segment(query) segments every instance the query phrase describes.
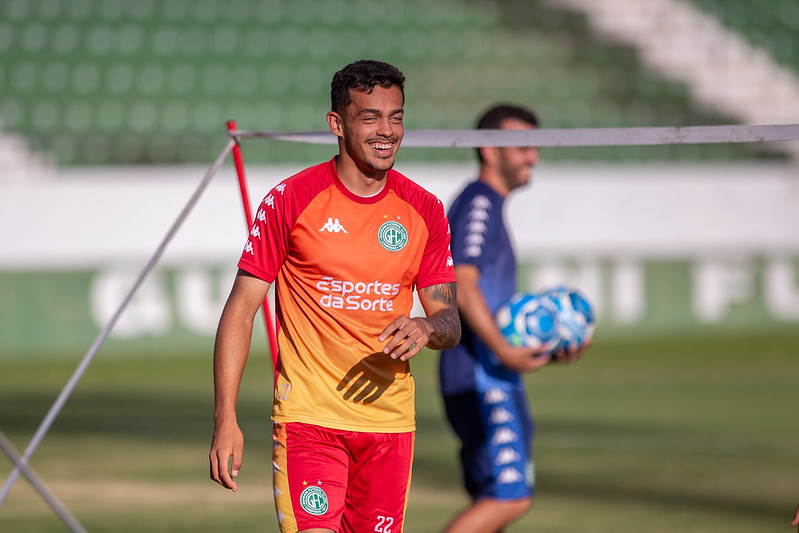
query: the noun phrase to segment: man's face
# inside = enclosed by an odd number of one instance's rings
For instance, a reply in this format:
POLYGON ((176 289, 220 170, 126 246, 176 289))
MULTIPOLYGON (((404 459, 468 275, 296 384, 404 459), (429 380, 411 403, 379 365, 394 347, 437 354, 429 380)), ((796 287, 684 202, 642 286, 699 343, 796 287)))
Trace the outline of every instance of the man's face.
POLYGON ((352 100, 342 117, 341 128, 345 151, 363 173, 385 172, 393 167, 396 154, 404 134, 403 119, 403 98, 401 90, 397 87, 384 88, 376 87, 371 92, 359 91, 351 91, 352 100))
MULTIPOLYGON (((539 160, 537 147, 500 147, 496 149, 498 154, 497 163, 498 171, 508 192, 529 183, 532 175, 532 167, 537 164, 539 160)), ((501 122, 500 129, 518 130, 535 129, 533 125, 515 118, 506 118, 501 122)))

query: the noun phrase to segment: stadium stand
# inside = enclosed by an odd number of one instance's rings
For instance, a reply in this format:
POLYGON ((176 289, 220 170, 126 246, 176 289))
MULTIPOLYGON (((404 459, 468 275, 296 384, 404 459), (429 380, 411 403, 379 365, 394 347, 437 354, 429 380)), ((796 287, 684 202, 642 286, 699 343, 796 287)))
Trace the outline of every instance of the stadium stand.
MULTIPOLYGON (((730 115, 737 121, 747 124, 799 123, 799 80, 793 70, 776 63, 766 49, 753 46, 739 33, 726 28, 719 19, 682 0, 651 0, 647 2, 632 0, 616 0, 601 2, 586 0, 555 0, 558 4, 585 12, 597 30, 606 37, 635 47, 646 64, 671 79, 683 82, 687 85, 694 101, 706 108, 730 115)), ((792 142, 788 145, 772 145, 768 147, 791 153, 793 160, 799 163, 799 146, 792 142)), ((791 48, 787 34, 775 28, 776 40, 771 42, 775 52, 782 45, 791 48)), ((743 5, 730 2, 732 13, 740 12, 743 5)), ((718 3, 708 5, 725 14, 718 3)), ((762 21, 769 17, 755 17, 762 21)), ((767 13, 778 13, 766 8, 767 13)), ((785 16, 791 16, 785 8, 785 16)))
POLYGON ((41 174, 52 169, 51 162, 38 153, 31 150, 24 138, 18 135, 9 134, 0 130, 0 181, 23 180, 34 173, 41 174))
POLYGON ((799 3, 793 0, 693 0, 694 4, 715 17, 726 26, 740 33, 753 45, 768 51, 771 58, 795 73, 799 71, 799 43, 796 36, 799 31, 799 3))
MULTIPOLYGON (((737 113, 707 105, 693 96, 689 82, 672 80, 643 63, 636 44, 613 42, 594 31, 587 16, 552 0, 410 0, 388 10, 366 0, 136 0, 6 0, 0 4, 0 126, 9 133, 23 137, 32 149, 61 165, 209 162, 224 145, 224 121, 235 118, 240 128, 295 131, 324 129, 330 77, 337 68, 354 59, 371 56, 398 64, 408 75, 407 128, 470 128, 476 111, 498 99, 528 102, 539 110, 547 127, 658 126, 740 123, 737 113)), ((793 1, 769 2, 695 0, 710 12, 757 43, 773 33, 770 49, 795 81, 797 70, 795 54, 786 53, 796 45, 795 17, 787 21, 793 1), (748 17, 749 6, 773 5, 768 16, 748 17)), ((549 160, 717 160, 786 157, 751 145, 696 145, 676 147, 561 149, 546 154, 549 160)), ((251 162, 313 161, 329 153, 326 147, 278 143, 247 152, 251 162)), ((471 159, 466 150, 412 149, 404 157, 422 161, 471 159)))

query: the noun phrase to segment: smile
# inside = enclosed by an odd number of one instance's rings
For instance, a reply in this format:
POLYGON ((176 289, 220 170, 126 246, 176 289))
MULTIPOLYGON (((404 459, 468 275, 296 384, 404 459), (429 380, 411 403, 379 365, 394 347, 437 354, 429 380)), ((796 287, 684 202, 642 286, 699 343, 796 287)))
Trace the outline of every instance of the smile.
POLYGON ((371 147, 376 150, 380 150, 382 151, 387 150, 391 150, 393 147, 393 143, 370 143, 370 147, 371 147))

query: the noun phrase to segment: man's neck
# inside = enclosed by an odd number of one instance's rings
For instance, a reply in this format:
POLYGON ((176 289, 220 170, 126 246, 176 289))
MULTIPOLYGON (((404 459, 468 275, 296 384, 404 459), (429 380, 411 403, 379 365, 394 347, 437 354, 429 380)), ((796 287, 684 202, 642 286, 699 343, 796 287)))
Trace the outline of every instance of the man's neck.
POLYGON ((494 171, 492 167, 481 166, 479 176, 479 180, 487 185, 503 197, 507 197, 510 192, 498 173, 494 171))
POLYGON ((342 183, 349 191, 358 196, 365 197, 373 196, 381 191, 385 185, 387 173, 386 171, 369 173, 364 172, 351 160, 339 156, 335 158, 336 171, 342 183))

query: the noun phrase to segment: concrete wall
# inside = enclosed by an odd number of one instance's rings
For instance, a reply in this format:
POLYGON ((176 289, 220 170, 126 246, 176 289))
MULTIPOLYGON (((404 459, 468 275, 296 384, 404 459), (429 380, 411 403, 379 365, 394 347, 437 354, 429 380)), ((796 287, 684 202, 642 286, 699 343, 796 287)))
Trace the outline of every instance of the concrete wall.
MULTIPOLYGON (((799 325, 799 180, 788 167, 767 165, 729 166, 580 166, 543 164, 535 171, 534 186, 513 194, 507 212, 522 263, 522 287, 533 290, 564 282, 583 288, 598 309, 602 334, 690 333, 712 328, 755 331, 799 325)), ((56 174, 0 178, 0 354, 53 353, 85 350, 114 312, 136 276, 167 233, 208 168, 200 167, 152 168, 111 168, 62 169, 56 174)), ((157 269, 144 285, 112 333, 111 346, 135 350, 207 348, 247 233, 235 173, 226 165, 213 181, 172 241, 157 269)), ((421 183, 449 204, 459 188, 477 171, 473 165, 407 165, 397 168, 421 183)), ((254 168, 247 169, 253 207, 274 184, 300 168, 254 168)))

